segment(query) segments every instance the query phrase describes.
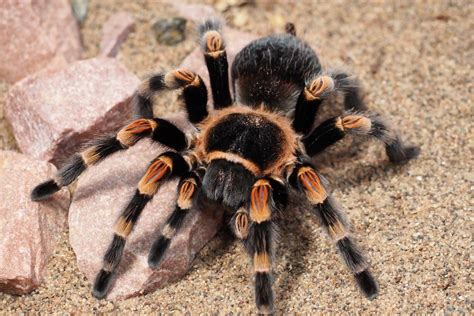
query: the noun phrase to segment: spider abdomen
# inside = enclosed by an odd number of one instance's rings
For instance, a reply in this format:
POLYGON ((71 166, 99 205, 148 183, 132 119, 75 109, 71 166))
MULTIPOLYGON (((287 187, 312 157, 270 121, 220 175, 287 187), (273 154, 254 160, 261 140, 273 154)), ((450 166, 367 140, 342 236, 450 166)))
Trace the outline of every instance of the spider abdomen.
POLYGON ((321 66, 318 58, 312 48, 302 40, 289 34, 281 34, 261 38, 250 43, 237 54, 232 66, 232 79, 237 102, 254 107, 263 104, 270 110, 287 112, 292 110, 301 91, 312 77, 321 72, 321 66))

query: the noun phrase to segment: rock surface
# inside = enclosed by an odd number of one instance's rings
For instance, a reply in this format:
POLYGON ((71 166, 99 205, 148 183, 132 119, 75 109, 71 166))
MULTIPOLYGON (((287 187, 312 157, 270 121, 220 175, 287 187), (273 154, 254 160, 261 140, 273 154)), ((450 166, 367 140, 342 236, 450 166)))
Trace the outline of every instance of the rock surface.
POLYGON ((28 293, 38 287, 45 277, 47 263, 54 250, 60 231, 65 227, 67 210, 69 203, 69 193, 67 189, 63 189, 52 198, 41 203, 30 201, 30 192, 34 186, 55 174, 56 168, 49 163, 38 161, 24 155, 10 151, 0 151, 0 286, 0 291, 12 294, 23 294, 28 293))
POLYGON ((186 4, 179 1, 168 0, 168 3, 172 5, 182 16, 197 23, 200 23, 208 19, 215 19, 217 18, 222 19, 222 15, 221 15, 212 7, 207 5, 199 4, 186 4))
POLYGON ((12 0, 5 0, 0 7, 0 50, 2 54, 0 61, 0 78, 12 82, 16 81, 47 66, 55 68, 61 67, 72 61, 79 59, 82 51, 78 26, 72 14, 70 5, 68 0, 41 1, 25 0, 20 1, 12 0))
MULTIPOLYGON (((165 149, 161 146, 144 140, 125 152, 119 153, 109 158, 81 177, 69 213, 70 241, 76 255, 79 268, 87 277, 92 284, 96 274, 101 268, 104 254, 113 236, 115 222, 124 206, 130 199, 149 162, 165 149)), ((177 179, 163 185, 150 203, 146 206, 127 243, 115 282, 107 298, 114 300, 127 298, 152 291, 180 277, 188 270, 195 255, 214 235, 220 227, 221 213, 210 210, 200 212, 194 209, 186 219, 180 233, 174 238, 159 270, 153 271, 148 267, 147 258, 152 243, 158 235, 159 230, 175 207, 177 179)), ((187 132, 192 128, 182 115, 175 115, 170 119, 187 132)))
POLYGON ((96 58, 73 63, 66 68, 55 72, 48 70, 42 71, 26 78, 14 85, 8 93, 5 108, 5 116, 10 121, 16 140, 21 151, 36 158, 49 161, 58 166, 71 153, 77 151, 77 147, 95 134, 111 131, 122 125, 125 119, 129 117, 128 99, 136 89, 139 82, 137 78, 116 60, 109 58, 96 58))
POLYGON ((108 57, 115 57, 117 54, 121 45, 127 38, 130 33, 134 31, 135 27, 135 23, 134 19, 132 15, 126 12, 119 12, 114 15, 107 20, 103 27, 103 36, 100 45, 100 55, 108 57))

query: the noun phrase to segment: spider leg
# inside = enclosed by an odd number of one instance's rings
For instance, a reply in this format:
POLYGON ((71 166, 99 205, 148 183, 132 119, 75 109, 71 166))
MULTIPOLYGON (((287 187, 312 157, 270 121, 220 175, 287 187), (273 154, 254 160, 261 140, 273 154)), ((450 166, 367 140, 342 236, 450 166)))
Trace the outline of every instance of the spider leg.
POLYGON ((121 260, 127 237, 129 236, 143 209, 157 191, 160 185, 166 180, 173 176, 181 176, 189 170, 189 165, 180 154, 173 152, 167 152, 160 155, 152 161, 138 185, 138 188, 131 200, 122 212, 116 223, 113 240, 106 252, 104 258, 103 266, 97 275, 93 288, 93 295, 99 299, 105 297, 109 289, 112 279, 121 260))
POLYGON ((402 164, 416 157, 419 153, 419 147, 413 146, 405 145, 399 136, 383 121, 379 115, 370 113, 356 112, 347 111, 341 116, 329 119, 322 123, 317 127, 307 136, 302 140, 308 155, 313 156, 319 153, 349 134, 358 137, 373 137, 381 141, 385 144, 386 153, 392 163, 402 164))
POLYGON ((272 258, 274 253, 275 233, 276 226, 274 222, 277 217, 279 212, 286 208, 288 194, 286 186, 276 180, 268 178, 263 178, 256 181, 253 186, 250 195, 249 205, 241 208, 235 213, 231 222, 232 229, 238 238, 242 239, 244 244, 253 263, 253 272, 255 279, 255 300, 259 313, 264 314, 270 314, 273 312, 274 300, 274 296, 272 288, 273 277, 272 276, 272 258))
POLYGON ((366 259, 350 235, 349 226, 341 209, 326 189, 324 184, 325 180, 321 177, 313 166, 308 163, 299 163, 294 169, 289 179, 291 184, 298 190, 303 193, 312 206, 312 210, 319 218, 321 223, 327 232, 329 236, 336 245, 343 258, 344 262, 353 274, 362 292, 370 299, 375 298, 378 293, 378 286, 369 269, 369 265, 366 259))
POLYGON ((159 265, 170 244, 172 239, 181 227, 187 214, 191 211, 192 204, 198 190, 201 185, 203 176, 205 172, 205 168, 200 167, 184 175, 181 179, 178 186, 178 196, 175 210, 173 212, 168 218, 162 230, 160 235, 153 244, 148 259, 148 263, 151 268, 157 268, 159 265))
POLYGON ((320 75, 310 81, 299 95, 295 109, 294 119, 292 124, 295 131, 302 134, 307 134, 311 129, 318 110, 322 102, 332 93, 337 89, 337 82, 333 78, 327 75, 320 75))
POLYGON ((218 109, 226 107, 232 104, 232 100, 229 85, 228 63, 226 50, 224 41, 220 33, 220 24, 216 21, 209 20, 200 25, 199 30, 201 41, 201 45, 204 52, 205 61, 209 72, 212 93, 214 102, 214 107, 218 109))
POLYGON ((32 200, 37 201, 46 199, 51 195, 60 190, 60 188, 69 185, 74 181, 89 167, 98 163, 110 155, 118 151, 124 150, 134 145, 140 140, 145 137, 151 137, 154 141, 159 142, 175 150, 180 151, 184 149, 188 146, 185 134, 173 124, 163 119, 156 118, 152 119, 139 119, 132 122, 120 130, 117 134, 110 136, 105 136, 92 141, 85 150, 72 156, 68 161, 58 172, 55 178, 42 183, 36 186, 31 193, 32 200))
POLYGON ((201 77, 190 71, 185 69, 171 71, 165 74, 159 73, 152 76, 142 82, 133 97, 132 102, 136 112, 136 117, 147 118, 153 118, 152 99, 153 95, 160 91, 167 90, 182 89, 182 94, 190 122, 194 124, 201 122, 208 115, 207 106, 208 97, 207 93, 207 89, 205 84, 201 77))

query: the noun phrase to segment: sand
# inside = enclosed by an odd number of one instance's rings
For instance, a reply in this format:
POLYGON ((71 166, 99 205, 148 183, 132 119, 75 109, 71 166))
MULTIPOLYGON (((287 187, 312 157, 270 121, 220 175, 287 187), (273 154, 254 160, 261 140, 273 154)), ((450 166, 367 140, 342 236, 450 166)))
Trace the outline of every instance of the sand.
MULTIPOLYGON (((473 155, 473 56, 474 4, 470 1, 431 1, 429 6, 426 2, 361 3, 355 4, 349 1, 303 2, 279 3, 263 2, 254 7, 248 5, 231 7, 224 13, 230 24, 240 29, 264 35, 281 28, 286 21, 295 21, 298 31, 317 51, 325 65, 344 66, 359 76, 367 93, 366 98, 370 107, 388 116, 408 140, 423 147, 420 158, 403 167, 388 165, 382 146, 375 142, 356 147, 348 140, 315 160, 333 184, 334 194, 345 207, 361 244, 365 248, 380 283, 380 295, 375 301, 368 301, 359 293, 351 276, 340 261, 335 250, 310 214, 296 213, 281 223, 282 233, 277 253, 276 304, 278 313, 414 313, 452 312, 473 313, 472 253, 473 211, 472 188, 474 184, 473 155)), ((59 247, 49 265, 46 283, 31 294, 20 297, 0 294, 0 310, 8 312, 28 311, 65 313, 76 312, 140 312, 243 313, 254 312, 253 291, 249 276, 248 259, 240 244, 222 232, 200 253, 190 271, 181 280, 145 296, 118 302, 97 301, 90 294, 90 285, 75 265, 75 257, 64 231, 59 247)), ((93 1, 82 31, 88 57, 98 53, 101 26, 114 11, 127 10, 137 18, 137 30, 124 45, 118 58, 140 77, 155 69, 172 69, 195 47, 193 25, 188 25, 189 35, 185 41, 173 47, 157 46, 150 28, 155 19, 176 14, 168 5, 142 1, 129 4, 124 1, 93 1)), ((2 149, 16 149, 11 133, 1 114, 8 85, 0 83, 0 144, 2 149)), ((175 107, 168 102, 158 110, 165 112, 175 107)), ((226 0, 214 3, 224 9, 226 0)))

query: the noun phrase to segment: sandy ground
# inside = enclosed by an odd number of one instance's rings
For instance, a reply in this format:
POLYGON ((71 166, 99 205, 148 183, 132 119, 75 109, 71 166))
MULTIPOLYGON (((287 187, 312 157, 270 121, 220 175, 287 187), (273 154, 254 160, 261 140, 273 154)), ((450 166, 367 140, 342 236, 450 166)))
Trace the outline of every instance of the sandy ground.
MULTIPOLYGON (((422 146, 421 158, 402 168, 388 165, 382 145, 376 143, 355 147, 348 140, 315 160, 332 182, 336 196, 345 206, 361 244, 365 248, 380 283, 380 295, 375 301, 368 301, 359 293, 351 276, 340 262, 335 250, 309 214, 297 213, 281 223, 282 235, 277 253, 276 304, 278 313, 411 313, 456 312, 469 313, 473 311, 472 249, 473 215, 472 188, 474 184, 473 157, 473 55, 474 6, 472 1, 436 1, 414 4, 407 2, 353 4, 349 1, 324 1, 318 2, 273 3, 264 1, 256 6, 231 7, 224 13, 230 24, 240 29, 264 35, 279 29, 287 20, 296 22, 298 33, 315 48, 326 65, 344 66, 359 75, 367 92, 367 101, 371 108, 387 115, 409 141, 422 146)), ((248 273, 248 261, 243 249, 223 231, 198 256, 191 270, 179 281, 148 295, 119 302, 96 301, 90 294, 90 285, 78 269, 65 232, 48 270, 49 274, 44 285, 29 295, 19 297, 0 294, 0 311, 85 312, 167 312, 216 313, 241 312, 246 314, 254 311, 253 292, 248 273)), ((173 47, 158 46, 149 28, 155 19, 176 14, 168 5, 152 2, 128 4, 124 1, 99 0, 91 2, 90 13, 82 29, 88 57, 98 53, 101 26, 114 11, 128 10, 137 18, 137 30, 125 44, 118 58, 140 77, 154 69, 169 69, 176 66, 195 47, 191 24, 187 40, 173 47)), ((16 149, 9 127, 4 121, 2 111, 7 85, 2 83, 0 87, 0 145, 5 149, 16 149)), ((226 1, 215 1, 218 8, 224 8, 226 1)))

